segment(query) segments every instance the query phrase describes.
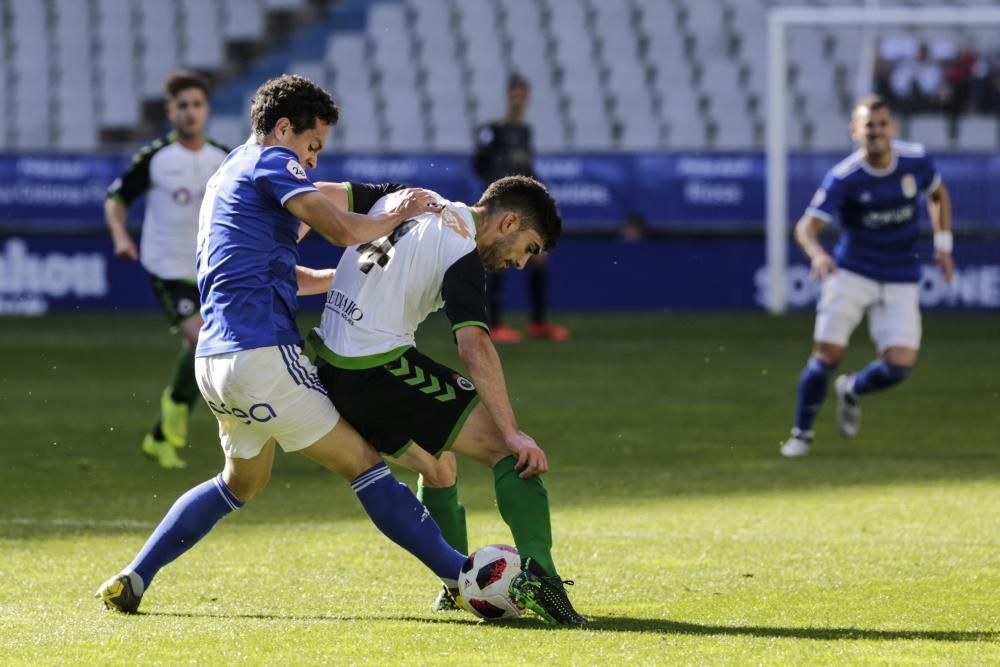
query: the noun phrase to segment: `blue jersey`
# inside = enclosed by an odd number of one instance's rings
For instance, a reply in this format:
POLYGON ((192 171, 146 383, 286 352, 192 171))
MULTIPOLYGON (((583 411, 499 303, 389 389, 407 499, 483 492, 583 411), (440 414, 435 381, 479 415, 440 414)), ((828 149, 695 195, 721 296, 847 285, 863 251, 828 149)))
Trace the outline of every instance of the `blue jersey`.
POLYGON ((919 235, 919 196, 937 188, 940 178, 932 161, 921 144, 892 141, 893 160, 890 166, 881 170, 874 169, 859 150, 832 168, 827 174, 806 211, 807 214, 829 223, 838 214, 843 233, 833 253, 838 266, 880 282, 919 282, 920 270, 916 248, 919 235))
POLYGON ((197 273, 204 322, 195 354, 200 357, 262 347, 301 343, 301 337, 295 320, 297 309, 295 266, 298 262, 298 219, 284 207, 294 195, 317 190, 291 150, 279 146, 267 147, 247 143, 231 153, 208 182, 200 213, 198 238, 197 273))

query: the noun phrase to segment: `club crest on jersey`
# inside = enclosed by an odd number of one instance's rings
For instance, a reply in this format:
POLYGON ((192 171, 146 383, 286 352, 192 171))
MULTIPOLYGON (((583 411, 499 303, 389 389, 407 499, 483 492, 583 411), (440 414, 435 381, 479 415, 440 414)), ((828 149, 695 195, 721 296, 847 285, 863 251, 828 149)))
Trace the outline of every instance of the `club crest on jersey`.
POLYGON ((902 176, 901 183, 901 188, 905 197, 910 198, 916 197, 917 193, 917 184, 914 176, 910 174, 902 176))
POLYGON ((299 180, 308 180, 308 177, 303 167, 294 159, 289 159, 286 164, 286 170, 294 177, 299 180))
POLYGON ((465 222, 457 212, 449 208, 445 208, 440 214, 444 225, 464 238, 473 238, 465 222))

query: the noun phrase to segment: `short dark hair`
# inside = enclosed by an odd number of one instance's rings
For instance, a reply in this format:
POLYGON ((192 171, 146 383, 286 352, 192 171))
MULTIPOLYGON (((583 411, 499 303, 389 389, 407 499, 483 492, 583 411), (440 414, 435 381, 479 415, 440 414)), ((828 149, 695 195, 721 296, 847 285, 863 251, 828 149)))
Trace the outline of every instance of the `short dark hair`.
POLYGON ((887 100, 882 96, 875 94, 869 94, 857 100, 852 109, 852 113, 863 107, 873 111, 880 109, 885 109, 891 113, 891 108, 887 100))
POLYGON ((207 96, 209 93, 209 85, 207 79, 199 73, 190 70, 180 69, 172 72, 166 80, 163 87, 164 92, 168 98, 173 98, 185 90, 192 88, 198 88, 207 96))
POLYGON ((517 72, 513 72, 509 77, 507 83, 507 88, 508 92, 521 87, 525 92, 530 93, 530 85, 527 79, 517 72))
POLYGON ((262 137, 270 133, 279 119, 285 117, 290 120, 293 131, 297 134, 315 128, 317 118, 331 125, 335 125, 339 118, 339 109, 328 92, 310 80, 300 76, 286 74, 267 81, 258 88, 252 100, 251 109, 251 125, 255 136, 262 137))
POLYGON ((502 211, 518 212, 527 228, 533 229, 538 232, 542 239, 544 250, 551 250, 560 239, 562 232, 562 222, 554 199, 542 183, 531 177, 517 175, 504 177, 490 184, 476 205, 484 207, 487 215, 502 211))

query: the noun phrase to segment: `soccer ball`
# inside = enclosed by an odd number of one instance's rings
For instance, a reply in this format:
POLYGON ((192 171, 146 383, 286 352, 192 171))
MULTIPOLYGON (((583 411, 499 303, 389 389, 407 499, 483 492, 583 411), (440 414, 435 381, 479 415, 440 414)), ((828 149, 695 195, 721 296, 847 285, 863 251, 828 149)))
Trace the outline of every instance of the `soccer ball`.
POLYGON ((510 597, 508 590, 511 582, 521 570, 521 559, 516 548, 505 545, 490 545, 481 548, 471 554, 466 561, 459 576, 459 591, 464 600, 469 611, 487 621, 520 617, 525 611, 510 597))

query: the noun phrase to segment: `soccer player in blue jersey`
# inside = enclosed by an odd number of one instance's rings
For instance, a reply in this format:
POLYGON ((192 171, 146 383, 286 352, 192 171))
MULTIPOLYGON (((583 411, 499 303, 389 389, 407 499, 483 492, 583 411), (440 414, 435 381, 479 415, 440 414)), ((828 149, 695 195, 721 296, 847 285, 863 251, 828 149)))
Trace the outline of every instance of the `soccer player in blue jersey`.
POLYGON ((439 208, 432 194, 422 191, 407 191, 396 206, 373 218, 340 210, 314 186, 304 168, 314 168, 330 128, 340 113, 327 92, 302 77, 285 75, 262 84, 253 99, 251 115, 253 135, 248 143, 232 151, 208 183, 200 214, 197 261, 203 320, 196 351, 195 372, 200 391, 218 419, 225 464, 223 472, 188 491, 177 500, 133 561, 96 592, 110 610, 134 613, 157 572, 201 540, 219 520, 257 495, 268 483, 277 444, 285 451, 295 451, 350 481, 371 520, 383 533, 419 558, 449 586, 454 586, 466 557, 446 544, 438 527, 414 494, 394 477, 374 449, 336 412, 316 374, 316 369, 302 353, 300 334, 296 325, 296 292, 325 291, 333 274, 297 270, 299 219, 336 245, 352 245, 384 236, 409 217, 439 208))
POLYGON ((840 363, 852 333, 865 315, 879 356, 862 370, 836 378, 835 391, 838 400, 837 421, 842 436, 853 437, 859 433, 861 414, 860 397, 889 388, 906 379, 916 362, 921 336, 919 293, 920 267, 916 250, 919 237, 918 206, 921 194, 925 195, 934 234, 934 260, 950 283, 953 271, 950 197, 931 159, 921 144, 893 141, 897 127, 887 103, 876 95, 862 98, 853 108, 851 134, 862 147, 831 169, 795 229, 795 238, 810 260, 813 275, 823 281, 815 326, 813 352, 801 376, 798 389, 798 402, 791 436, 780 449, 786 458, 808 455, 813 438, 813 423, 825 396, 831 375, 840 363), (819 231, 838 215, 843 232, 832 257, 818 241, 819 231))

